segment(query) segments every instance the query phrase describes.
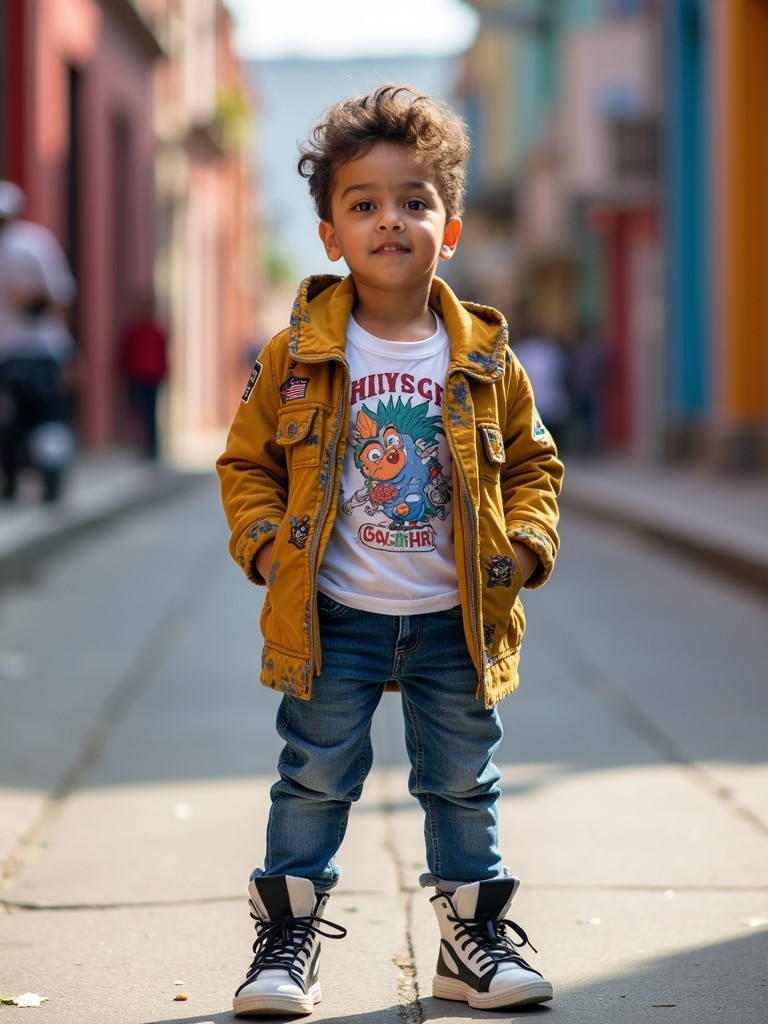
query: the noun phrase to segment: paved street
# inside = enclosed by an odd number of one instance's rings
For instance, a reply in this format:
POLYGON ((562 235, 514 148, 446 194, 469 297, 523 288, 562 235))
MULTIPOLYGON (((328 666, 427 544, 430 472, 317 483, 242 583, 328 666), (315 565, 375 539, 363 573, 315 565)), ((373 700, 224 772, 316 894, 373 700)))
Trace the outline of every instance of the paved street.
MULTIPOLYGON (((768 1019, 768 776, 765 595, 732 584, 625 530, 565 513, 562 554, 550 585, 526 598, 529 621, 520 691, 504 702, 502 838, 509 866, 524 881, 512 910, 540 952, 533 960, 555 984, 552 1006, 487 1014, 430 997, 439 932, 426 894, 416 884, 423 862, 420 812, 408 795, 398 699, 387 695, 376 718, 375 766, 339 857, 345 873, 326 915, 349 930, 348 940, 323 944, 323 1000, 312 1019, 364 1024, 546 1019, 569 1024, 765 1024, 768 1019)), ((278 743, 272 726, 278 698, 258 686, 260 592, 249 585, 226 553, 227 533, 212 477, 163 502, 70 540, 62 553, 19 568, 0 591, 0 857, 5 879, 0 894, 0 998, 35 992, 49 1000, 23 1013, 51 1024, 175 1024, 231 1021, 231 993, 248 963, 252 933, 244 893, 249 871, 259 860, 278 743)), ((0 1024, 23 1011, 0 1005, 0 1024)))

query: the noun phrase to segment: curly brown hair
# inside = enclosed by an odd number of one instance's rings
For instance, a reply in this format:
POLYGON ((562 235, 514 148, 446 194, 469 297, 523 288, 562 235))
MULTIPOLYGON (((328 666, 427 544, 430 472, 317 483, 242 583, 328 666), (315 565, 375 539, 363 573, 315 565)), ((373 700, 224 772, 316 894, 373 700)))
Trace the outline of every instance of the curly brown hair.
POLYGON ((330 201, 336 166, 368 153, 378 141, 401 143, 429 160, 434 169, 437 187, 449 220, 461 213, 467 161, 470 151, 469 131, 463 120, 449 108, 405 85, 387 84, 362 97, 352 97, 334 104, 325 113, 324 119, 314 127, 307 142, 299 148, 298 173, 308 179, 310 193, 320 220, 331 221, 330 201))

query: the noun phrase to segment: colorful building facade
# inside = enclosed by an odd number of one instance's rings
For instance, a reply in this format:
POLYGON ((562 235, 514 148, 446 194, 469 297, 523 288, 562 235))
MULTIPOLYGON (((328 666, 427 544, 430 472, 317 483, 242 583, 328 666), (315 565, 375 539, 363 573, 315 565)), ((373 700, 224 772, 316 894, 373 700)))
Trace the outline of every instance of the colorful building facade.
MULTIPOLYGON (((476 0, 482 29, 467 59, 461 100, 478 148, 473 167, 474 199, 468 210, 466 238, 493 251, 492 301, 502 298, 513 315, 522 308, 544 330, 566 336, 586 319, 598 332, 606 350, 608 376, 601 409, 605 448, 648 459, 694 458, 732 469, 768 467, 768 59, 768 4, 759 0, 476 0), (505 224, 491 212, 501 191, 511 214, 505 224)), ((464 254, 466 267, 485 265, 471 250, 464 254)))
POLYGON ((63 244, 78 282, 78 298, 72 314, 72 329, 84 355, 88 375, 79 396, 79 425, 84 445, 98 450, 115 438, 119 387, 114 364, 114 345, 122 315, 126 313, 133 293, 151 286, 153 270, 153 219, 151 95, 151 68, 162 52, 158 37, 130 3, 99 3, 82 0, 11 0, 0 8, 3 25, 2 175, 22 186, 27 198, 24 216, 50 228, 63 244))
POLYGON ((257 250, 252 237, 253 183, 245 145, 235 136, 234 120, 246 121, 249 98, 232 49, 231 21, 220 0, 6 0, 0 7, 0 176, 17 182, 27 194, 25 216, 50 228, 63 244, 79 283, 71 327, 84 356, 86 376, 78 398, 78 433, 84 450, 105 451, 127 441, 117 350, 121 325, 136 303, 152 291, 171 329, 171 375, 164 418, 167 448, 182 435, 222 430, 231 417, 234 393, 244 377, 237 351, 245 345, 258 282, 257 250))
POLYGON ((709 377, 711 398, 708 404, 706 445, 717 464, 738 469, 768 468, 768 4, 759 0, 732 0, 726 5, 709 0, 713 135, 710 150, 712 216, 709 238, 713 333, 709 377))

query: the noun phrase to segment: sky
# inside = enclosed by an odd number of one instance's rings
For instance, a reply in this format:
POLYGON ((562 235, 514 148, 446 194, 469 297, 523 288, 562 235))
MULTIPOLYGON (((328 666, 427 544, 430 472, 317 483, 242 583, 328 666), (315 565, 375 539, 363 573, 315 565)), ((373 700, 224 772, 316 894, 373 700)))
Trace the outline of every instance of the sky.
POLYGON ((396 55, 450 55, 464 51, 473 40, 477 25, 477 14, 463 0, 224 0, 235 20, 236 28, 235 43, 238 54, 244 60, 268 60, 293 56, 317 58, 360 57, 396 55))

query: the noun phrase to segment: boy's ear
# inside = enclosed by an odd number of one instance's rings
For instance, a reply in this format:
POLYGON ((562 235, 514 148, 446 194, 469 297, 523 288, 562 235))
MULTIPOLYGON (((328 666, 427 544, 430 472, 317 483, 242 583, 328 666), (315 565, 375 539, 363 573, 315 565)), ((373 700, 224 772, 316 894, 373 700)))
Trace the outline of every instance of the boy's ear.
POLYGON ((323 243, 327 256, 331 261, 335 262, 342 258, 342 252, 338 244, 333 225, 328 221, 321 221, 318 227, 319 235, 323 243))
POLYGON ((450 260, 455 251, 462 227, 462 222, 460 218, 456 217, 447 222, 444 230, 443 239, 440 250, 439 257, 443 260, 450 260))

